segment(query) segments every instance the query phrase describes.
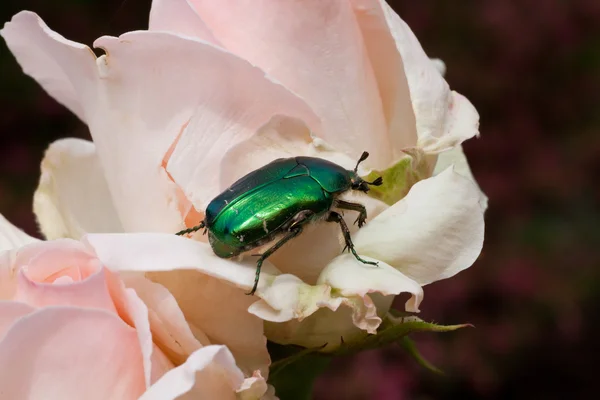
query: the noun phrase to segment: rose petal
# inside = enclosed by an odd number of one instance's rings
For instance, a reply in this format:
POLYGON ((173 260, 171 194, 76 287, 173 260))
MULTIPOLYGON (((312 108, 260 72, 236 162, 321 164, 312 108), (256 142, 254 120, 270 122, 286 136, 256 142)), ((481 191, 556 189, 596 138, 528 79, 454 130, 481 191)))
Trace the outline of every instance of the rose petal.
POLYGON ((439 154, 437 160, 433 174, 434 176, 439 174, 445 170, 450 166, 453 166, 454 171, 472 181, 478 188, 480 193, 481 205, 484 211, 487 209, 488 203, 488 198, 481 190, 474 177, 471 171, 465 154, 462 147, 460 145, 439 154))
MULTIPOLYGON (((279 114, 302 120, 318 134, 320 130, 320 121, 304 101, 279 84, 271 80, 263 71, 219 48, 197 43, 185 45, 178 45, 187 51, 181 58, 185 58, 185 63, 195 65, 193 70, 189 74, 195 74, 195 79, 202 82, 197 89, 194 114, 177 139, 173 152, 166 161, 167 172, 183 190, 186 196, 194 205, 196 210, 204 211, 209 202, 224 189, 222 182, 226 179, 220 169, 223 155, 237 144, 249 138, 275 115, 279 114), (204 71, 196 75, 195 71, 204 71), (225 88, 236 88, 231 90, 225 88)), ((186 84, 194 86, 192 81, 186 84)))
POLYGON ((235 357, 237 364, 247 376, 260 369, 264 376, 268 376, 268 367, 270 363, 270 358, 266 348, 266 339, 263 332, 263 321, 247 312, 248 307, 257 299, 253 297, 245 295, 243 291, 220 280, 207 276, 196 271, 178 271, 147 274, 149 278, 165 286, 176 299, 188 323, 207 336, 212 344, 225 344, 235 357))
POLYGON ((24 245, 38 241, 38 240, 28 235, 13 225, 0 214, 0 252, 13 249, 18 248, 24 245))
POLYGON ((108 399, 129 399, 138 398, 145 390, 141 351, 135 330, 124 323, 118 316, 99 310, 64 307, 54 307, 44 309, 23 317, 12 326, 0 343, 0 385, 3 397, 10 399, 39 398, 51 400, 76 399, 82 398, 103 400, 108 399))
POLYGON ((225 346, 205 346, 192 354, 184 364, 168 372, 142 395, 139 400, 203 399, 236 400, 236 391, 242 384, 244 380, 242 372, 237 368, 234 357, 225 346))
POLYGON ((366 163, 370 167, 382 168, 392 161, 386 122, 376 79, 365 45, 352 8, 348 2, 329 2, 317 1, 305 2, 283 1, 256 2, 191 0, 201 18, 225 48, 258 66, 308 102, 323 122, 323 138, 342 151, 357 159, 365 149, 373 155, 366 163))
POLYGON ((403 148, 416 146, 417 137, 415 116, 412 107, 409 89, 402 59, 387 24, 381 7, 378 0, 352 0, 351 2, 377 82, 388 127, 388 132, 393 148, 393 162, 402 156, 403 148))
MULTIPOLYGON (((261 320, 247 313, 248 305, 257 299, 243 294, 253 286, 255 271, 255 260, 243 263, 219 258, 213 254, 210 245, 169 234, 92 234, 84 237, 83 241, 90 245, 104 265, 113 270, 122 272, 133 271, 146 272, 152 279, 166 287, 171 291, 189 322, 205 334, 212 343, 227 343, 238 360, 239 365, 246 371, 261 369, 267 375, 267 367, 270 361, 266 348, 261 320), (221 308, 199 306, 208 302, 207 298, 213 303, 224 304, 221 308), (222 280, 233 283, 237 288, 226 285, 222 280), (164 272, 160 274, 150 274, 153 272, 164 272), (176 271, 172 274, 167 271, 176 271)), ((263 266, 259 287, 259 291, 267 285, 277 271, 267 261, 263 266)))
POLYGON ((0 341, 1 341, 5 333, 18 319, 35 311, 35 308, 27 304, 13 301, 0 301, 0 341))
POLYGON ((144 303, 137 295, 133 289, 125 289, 127 311, 134 324, 142 354, 145 381, 146 387, 149 387, 168 371, 174 367, 172 363, 153 342, 148 315, 148 309, 144 303))
POLYGON ((176 33, 181 35, 194 37, 214 44, 218 44, 216 40, 210 31, 187 0, 153 0, 150 11, 149 26, 149 31, 166 31, 176 33))
POLYGON ((269 340, 282 344, 295 344, 310 348, 325 346, 329 349, 341 345, 340 337, 351 338, 358 334, 362 334, 357 326, 372 333, 379 325, 382 319, 377 315, 376 306, 369 296, 359 297, 360 296, 345 297, 333 291, 331 286, 324 284, 313 286, 307 285, 294 275, 279 275, 267 289, 261 295, 262 299, 251 306, 248 311, 265 320, 265 331, 269 340))
MULTIPOLYGON (((335 258, 323 271, 319 279, 318 284, 326 284, 337 290, 341 295, 349 297, 354 296, 364 297, 370 293, 379 293, 386 296, 409 292, 412 296, 406 303, 406 310, 412 312, 419 312, 418 308, 423 296, 423 290, 419 284, 384 262, 379 261, 377 266, 360 263, 352 254, 344 254, 335 258)), ((363 257, 369 261, 377 261, 367 257, 363 257)))
POLYGON ((422 148, 428 153, 435 153, 449 149, 478 134, 479 117, 476 110, 468 100, 459 94, 450 90, 448 85, 433 62, 428 58, 414 34, 408 26, 393 10, 384 0, 379 0, 388 26, 394 38, 403 61, 417 124, 418 146, 422 148))
POLYGON ((49 94, 79 117, 82 121, 86 121, 85 110, 81 100, 90 93, 85 86, 94 81, 96 75, 95 54, 86 46, 66 39, 57 33, 50 30, 44 22, 34 13, 27 11, 22 11, 14 16, 11 21, 6 23, 0 34, 5 40, 8 47, 22 67, 24 72, 34 78, 49 94))
POLYGON ((239 389, 237 390, 238 400, 279 400, 275 395, 275 391, 273 386, 267 384, 266 379, 261 375, 259 371, 256 371, 251 378, 246 378, 239 389))
POLYGON ((290 275, 280 275, 265 292, 262 300, 251 306, 250 311, 268 321, 280 323, 265 323, 265 331, 270 340, 283 344, 293 344, 309 347, 318 347, 327 344, 327 349, 333 349, 341 344, 340 337, 345 341, 351 341, 367 333, 375 333, 382 321, 380 313, 385 312, 390 306, 395 295, 405 292, 413 294, 407 305, 407 310, 417 313, 423 294, 420 285, 385 263, 380 262, 378 267, 361 264, 351 255, 345 254, 337 257, 324 269, 316 286, 309 286, 290 275))
POLYGON ((162 350, 168 354, 169 358, 179 364, 184 363, 188 356, 201 347, 211 344, 209 340, 201 331, 196 331, 196 338, 192 332, 177 302, 173 296, 165 287, 142 276, 124 273, 122 277, 127 287, 133 288, 138 297, 142 299, 148 310, 148 316, 154 342, 160 345, 162 350))
MULTIPOLYGON (((251 289, 254 281, 256 265, 254 260, 249 258, 241 262, 217 257, 208 244, 192 240, 171 234, 147 233, 135 234, 88 234, 82 238, 82 242, 88 244, 105 266, 112 270, 121 272, 134 271, 150 273, 177 270, 196 270, 205 274, 231 283, 246 291, 251 289)), ((260 291, 278 272, 267 260, 262 267, 261 278, 258 287, 260 291)))
MULTIPOLYGON (((106 285, 104 270, 97 260, 90 257, 86 259, 81 256, 81 250, 74 250, 55 242, 42 242, 33 246, 41 245, 45 247, 35 259, 30 259, 28 264, 18 264, 26 266, 18 274, 16 291, 14 299, 37 307, 42 307, 56 305, 69 305, 78 307, 103 309, 116 315, 116 309, 106 285), (84 273, 89 275, 80 280, 62 284, 51 282, 45 282, 39 278, 41 273, 45 276, 62 273, 65 268, 79 269, 90 268, 84 273), (71 261, 78 266, 70 266, 71 261), (45 271, 35 271, 41 268, 45 271)), ((30 246, 23 248, 23 253, 36 251, 30 246)), ((26 259, 26 255, 19 254, 19 258, 26 259)))
POLYGON ((449 168, 437 176, 416 183, 405 198, 383 212, 355 234, 353 240, 358 253, 386 262, 410 278, 422 285, 452 276, 470 266, 478 256, 482 248, 484 231, 483 211, 479 192, 474 184, 449 168))
POLYGON ((45 237, 50 240, 64 237, 79 239, 85 232, 119 232, 123 229, 115 208, 101 167, 96 152, 96 148, 92 142, 79 139, 62 139, 51 144, 45 154, 41 167, 42 171, 38 187, 34 196, 34 210, 41 229, 45 237))

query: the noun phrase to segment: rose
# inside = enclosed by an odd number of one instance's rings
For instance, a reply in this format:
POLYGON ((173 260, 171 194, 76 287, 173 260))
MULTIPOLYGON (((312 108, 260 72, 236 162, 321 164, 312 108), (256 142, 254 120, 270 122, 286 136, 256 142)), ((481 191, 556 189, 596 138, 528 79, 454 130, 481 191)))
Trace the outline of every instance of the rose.
MULTIPOLYGON (((235 398, 236 393, 247 398, 259 398, 266 390, 266 385, 258 370, 256 376, 245 380, 226 346, 211 345, 207 338, 203 344, 195 338, 174 299, 165 288, 138 275, 129 275, 125 280, 107 269, 90 244, 69 239, 41 242, 29 237, 11 225, 0 215, 0 381, 3 397, 18 399, 32 398, 59 399, 174 399, 183 394, 205 398, 235 398)), ((120 257, 116 253, 127 248, 126 240, 104 256, 113 260, 120 257)), ((158 262, 166 256, 155 253, 158 262)))
MULTIPOLYGON (((153 2, 149 31, 130 32, 118 38, 102 37, 94 43, 108 53, 98 58, 86 47, 58 36, 31 13, 17 14, 1 33, 19 62, 48 92, 88 124, 95 145, 66 139, 53 145, 47 153, 35 204, 40 225, 47 237, 78 237, 85 232, 114 231, 174 231, 197 224, 209 200, 241 175, 279 156, 316 155, 351 168, 363 149, 372 153, 360 172, 384 175, 384 185, 374 198, 359 198, 369 210, 369 223, 352 237, 360 254, 380 261, 379 268, 365 267, 341 252, 336 225, 322 225, 306 232, 276 253, 264 267, 258 293, 260 300, 250 306, 250 312, 267 321, 267 336, 278 342, 316 346, 361 334, 361 330, 374 333, 396 293, 412 293, 406 309, 417 312, 423 285, 450 276, 470 266, 481 251, 484 199, 472 181, 462 176, 470 173, 459 143, 477 134, 478 116, 469 101, 451 90, 405 23, 383 1, 365 0, 326 2, 219 2, 178 0, 153 2), (441 164, 455 164, 453 169, 433 171, 441 164)), ((252 263, 217 259, 206 245, 200 276, 194 281, 174 270, 148 276, 172 290, 182 307, 192 309, 202 291, 197 287, 211 276, 248 290, 252 283, 252 263)), ((249 302, 241 297, 227 300, 215 289, 210 300, 222 315, 240 318, 249 302)))

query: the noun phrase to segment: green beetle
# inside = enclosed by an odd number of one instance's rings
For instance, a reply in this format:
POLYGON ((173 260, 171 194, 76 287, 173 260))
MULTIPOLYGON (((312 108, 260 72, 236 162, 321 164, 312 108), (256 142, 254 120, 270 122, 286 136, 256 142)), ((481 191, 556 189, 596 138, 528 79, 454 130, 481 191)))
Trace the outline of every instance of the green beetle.
POLYGON ((254 285, 249 295, 254 294, 258 285, 262 263, 266 259, 287 242, 300 234, 306 224, 321 221, 335 222, 340 225, 345 241, 345 248, 352 252, 356 259, 366 264, 377 265, 376 263, 364 260, 355 251, 348 227, 341 215, 332 209, 353 210, 360 213, 355 223, 362 227, 367 217, 366 208, 361 204, 340 200, 339 196, 350 189, 367 193, 370 185, 380 186, 383 182, 381 176, 372 182, 368 182, 357 176, 357 167, 369 156, 364 151, 353 170, 347 170, 336 164, 323 159, 312 157, 295 157, 276 160, 242 177, 210 202, 205 213, 205 219, 197 226, 178 232, 178 236, 205 229, 204 233, 208 232, 209 242, 215 254, 222 258, 230 258, 273 241, 279 239, 258 258, 254 285))

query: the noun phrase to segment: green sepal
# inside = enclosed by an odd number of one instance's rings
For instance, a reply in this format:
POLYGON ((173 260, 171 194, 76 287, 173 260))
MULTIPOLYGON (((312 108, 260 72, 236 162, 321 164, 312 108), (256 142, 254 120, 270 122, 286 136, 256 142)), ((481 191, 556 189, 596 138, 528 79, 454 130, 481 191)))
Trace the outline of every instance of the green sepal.
POLYGON ((443 373, 422 357, 413 342, 408 338, 409 334, 419 332, 448 332, 471 326, 470 324, 442 325, 423 321, 415 316, 391 310, 386 316, 376 334, 363 336, 359 339, 347 343, 341 338, 342 344, 333 351, 323 352, 326 345, 309 349, 298 346, 280 345, 269 342, 268 348, 273 361, 270 368, 269 383, 275 387, 276 393, 281 400, 309 400, 312 392, 312 386, 315 380, 327 366, 333 357, 350 355, 365 350, 378 348, 395 343, 400 345, 422 366, 436 373, 443 373))
POLYGON ((361 340, 345 343, 332 352, 333 355, 344 355, 356 353, 360 351, 378 348, 391 344, 396 343, 401 339, 412 333, 423 332, 448 332, 463 328, 473 326, 469 324, 445 325, 438 325, 434 323, 426 322, 414 316, 397 313, 393 311, 387 314, 375 335, 368 335, 361 340))
POLYGON ((445 375, 445 373, 441 370, 432 364, 426 359, 421 355, 416 345, 412 339, 408 336, 403 336, 398 343, 419 365, 432 372, 441 375, 445 375))
POLYGON ((415 183, 430 176, 432 172, 428 158, 421 150, 416 149, 406 149, 404 157, 390 167, 384 170, 373 170, 368 175, 362 178, 368 181, 372 181, 381 176, 383 179, 383 184, 379 186, 371 186, 368 195, 384 202, 390 206, 404 197, 415 183))

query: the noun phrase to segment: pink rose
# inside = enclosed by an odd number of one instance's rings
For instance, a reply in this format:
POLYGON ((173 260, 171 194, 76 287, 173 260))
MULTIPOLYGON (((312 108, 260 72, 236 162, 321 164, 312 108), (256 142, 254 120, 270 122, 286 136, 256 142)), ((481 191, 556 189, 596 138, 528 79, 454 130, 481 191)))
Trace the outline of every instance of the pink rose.
POLYGON ((257 370, 256 376, 246 380, 227 347, 200 343, 194 336, 175 300, 165 288, 139 275, 130 274, 124 278, 106 268, 90 244, 70 239, 60 239, 46 242, 34 240, 12 226, 0 215, 0 397, 8 399, 99 399, 173 399, 186 393, 204 398, 222 399, 235 398, 236 392, 243 390, 258 397, 266 392, 266 384, 257 370))
MULTIPOLYGON (((65 138, 52 144, 46 153, 34 205, 42 232, 49 239, 67 237, 78 239, 89 232, 175 232, 199 223, 209 202, 242 175, 277 158, 303 155, 325 158, 351 169, 365 149, 372 154, 360 167, 359 174, 384 175, 384 184, 369 196, 349 195, 349 199, 365 204, 369 217, 362 230, 353 226, 353 240, 358 254, 379 262, 379 268, 369 268, 342 252, 339 226, 325 223, 315 226, 281 248, 263 266, 256 297, 244 296, 253 283, 255 260, 219 259, 201 234, 193 236, 201 261, 192 272, 187 264, 153 265, 146 277, 169 288, 192 326, 203 326, 209 337, 227 345, 237 360, 268 361, 263 335, 278 343, 314 347, 329 343, 330 347, 377 332, 396 294, 408 293, 407 311, 418 312, 426 284, 453 276, 471 266, 481 251, 484 233, 485 198, 473 181, 460 143, 478 134, 479 116, 467 98, 451 90, 441 73, 440 63, 429 58, 406 23, 382 0, 264 0, 153 0, 148 29, 125 33, 119 37, 101 36, 92 45, 105 53, 98 56, 88 46, 61 37, 32 12, 18 12, 0 33, 25 73, 36 79, 46 91, 88 125, 93 142, 65 138)), ((87 237, 99 251, 110 253, 123 237, 87 237)), ((140 252, 171 246, 171 238, 148 249, 136 241, 140 252)), ((351 226, 356 216, 347 211, 345 217, 351 226)))

